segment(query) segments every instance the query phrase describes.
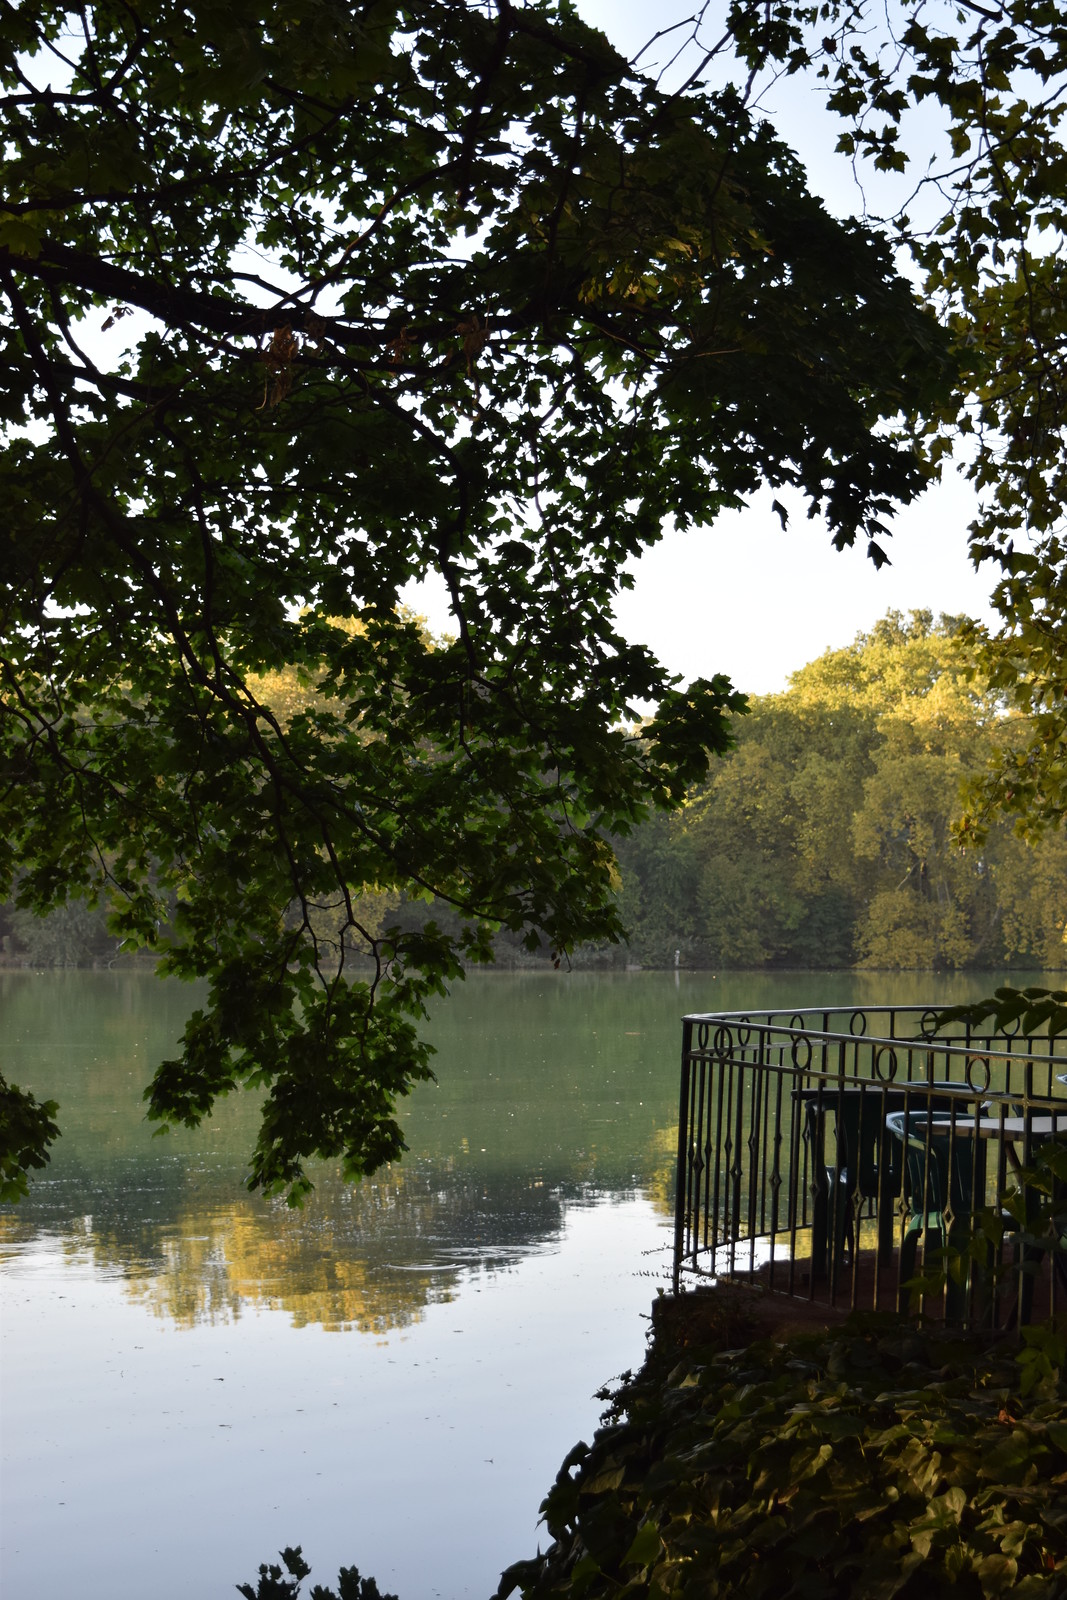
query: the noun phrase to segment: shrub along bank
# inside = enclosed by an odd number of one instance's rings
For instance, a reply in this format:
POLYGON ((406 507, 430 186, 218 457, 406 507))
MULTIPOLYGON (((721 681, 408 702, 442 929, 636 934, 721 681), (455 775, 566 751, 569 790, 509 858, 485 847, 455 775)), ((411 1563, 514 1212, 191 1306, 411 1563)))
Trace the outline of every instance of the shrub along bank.
POLYGON ((497 1600, 519 1591, 523 1600, 647 1597, 651 1600, 755 1600, 759 1597, 870 1600, 951 1594, 956 1597, 1067 1596, 1067 1413, 1061 1376, 1067 1357, 1067 1338, 1048 1326, 1025 1329, 1022 1346, 984 1347, 980 1340, 908 1327, 887 1319, 851 1321, 839 1329, 748 1341, 753 1330, 714 1311, 693 1317, 695 1296, 684 1297, 678 1314, 660 1318, 648 1360, 636 1379, 626 1374, 591 1445, 580 1444, 569 1454, 542 1509, 553 1542, 545 1555, 517 1563, 503 1575, 497 1600))

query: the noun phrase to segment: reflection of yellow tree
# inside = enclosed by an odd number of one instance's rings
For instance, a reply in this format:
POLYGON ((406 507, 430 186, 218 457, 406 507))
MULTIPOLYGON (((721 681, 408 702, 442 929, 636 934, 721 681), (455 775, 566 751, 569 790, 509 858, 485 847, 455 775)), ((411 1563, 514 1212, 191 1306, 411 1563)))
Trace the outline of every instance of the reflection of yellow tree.
POLYGON ((381 1333, 419 1319, 427 1302, 450 1297, 451 1283, 442 1284, 441 1275, 429 1269, 375 1272, 362 1255, 354 1254, 351 1228, 339 1234, 336 1218, 304 1215, 293 1224, 273 1211, 262 1212, 241 1201, 214 1211, 206 1221, 198 1208, 181 1219, 166 1242, 162 1270, 144 1271, 130 1280, 130 1293, 154 1312, 184 1325, 235 1318, 247 1307, 288 1311, 296 1327, 319 1325, 330 1330, 353 1329, 381 1333))
POLYGON ((433 1208, 433 1196, 406 1194, 405 1174, 395 1167, 357 1189, 323 1180, 305 1210, 299 1214, 249 1199, 228 1200, 206 1212, 195 1196, 165 1237, 164 1269, 144 1271, 130 1280, 130 1292, 157 1314, 184 1324, 235 1317, 248 1306, 288 1311, 295 1325, 382 1333, 420 1319, 426 1304, 451 1298, 456 1274, 420 1264, 386 1263, 374 1249, 375 1224, 404 1205, 406 1238, 417 1239, 427 1219, 417 1214, 433 1208))
MULTIPOLYGON (((161 1258, 151 1263, 136 1259, 130 1261, 126 1276, 127 1293, 161 1316, 167 1316, 181 1326, 191 1326, 199 1322, 219 1323, 239 1318, 243 1300, 232 1279, 225 1253, 224 1219, 215 1213, 206 1229, 202 1218, 197 1219, 195 1233, 184 1228, 180 1222, 162 1242, 161 1258)), ((113 1241, 101 1238, 103 1250, 111 1257, 113 1241)))
POLYGON ((0 1254, 14 1254, 33 1239, 35 1230, 19 1220, 17 1214, 10 1210, 0 1210, 0 1254))
POLYGON ((674 1216, 676 1187, 678 1134, 676 1128, 664 1127, 653 1132, 648 1142, 648 1165, 651 1177, 644 1186, 647 1196, 657 1213, 669 1217, 674 1216))
MULTIPOLYGON (((439 1267, 417 1256, 423 1239, 440 1231, 440 1196, 410 1183, 411 1175, 394 1166, 356 1189, 325 1173, 313 1198, 301 1213, 228 1191, 206 1200, 203 1191, 191 1190, 169 1221, 122 1233, 103 1216, 67 1219, 59 1243, 69 1263, 89 1261, 103 1275, 123 1278, 127 1294, 157 1315, 183 1326, 235 1320, 249 1308, 287 1311, 297 1327, 314 1325, 382 1334, 420 1319, 428 1304, 452 1299, 459 1268, 439 1267)), ((0 1250, 22 1250, 37 1236, 37 1227, 11 1213, 0 1213, 0 1250)))

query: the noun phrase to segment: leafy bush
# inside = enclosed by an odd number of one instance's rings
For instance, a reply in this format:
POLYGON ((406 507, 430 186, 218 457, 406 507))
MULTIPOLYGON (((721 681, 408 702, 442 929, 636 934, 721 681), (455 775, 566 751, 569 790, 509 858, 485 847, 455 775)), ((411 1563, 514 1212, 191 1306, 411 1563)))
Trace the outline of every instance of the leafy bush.
MULTIPOLYGON (((248 1600, 297 1600, 302 1580, 310 1574, 311 1567, 303 1560, 301 1546, 284 1548, 280 1553, 288 1577, 277 1564, 260 1564, 258 1585, 255 1589, 246 1583, 236 1585, 238 1592, 248 1600)), ((312 1587, 307 1600, 398 1600, 394 1595, 381 1595, 374 1578, 361 1578, 357 1567, 340 1568, 337 1592, 317 1584, 312 1587)))
POLYGON ((59 1130, 53 1119, 60 1108, 55 1100, 38 1101, 34 1095, 10 1084, 0 1074, 0 1203, 16 1202, 29 1194, 28 1170, 44 1168, 50 1158, 49 1147, 58 1136, 59 1130))
POLYGON ((1050 1325, 1025 1329, 1023 1349, 984 1348, 976 1341, 869 1318, 838 1330, 735 1349, 695 1346, 667 1371, 662 1356, 619 1392, 593 1444, 572 1450, 542 1508, 554 1542, 546 1554, 514 1565, 502 1578, 498 1600, 519 1589, 524 1600, 648 1595, 653 1600, 757 1600, 761 1596, 904 1600, 950 1590, 960 1598, 1067 1594, 1067 1428, 1060 1375, 1067 1343, 1050 1325))

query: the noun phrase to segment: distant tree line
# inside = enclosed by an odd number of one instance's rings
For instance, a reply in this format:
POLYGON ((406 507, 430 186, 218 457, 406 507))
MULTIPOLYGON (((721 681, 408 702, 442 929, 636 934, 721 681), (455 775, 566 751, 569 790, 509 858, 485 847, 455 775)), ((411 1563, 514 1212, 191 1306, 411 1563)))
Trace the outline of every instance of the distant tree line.
POLYGON ((673 817, 658 817, 617 844, 623 917, 631 931, 631 955, 649 965, 672 965, 723 967, 800 966, 938 969, 1014 965, 1048 969, 1067 966, 1067 843, 1061 831, 1048 831, 1031 846, 1016 834, 1010 817, 967 818, 968 792, 985 768, 993 746, 1023 746, 1030 730, 1024 719, 1010 715, 974 670, 963 620, 914 611, 907 619, 893 612, 848 647, 827 652, 792 676, 787 691, 757 698, 735 726, 737 745, 673 817), (968 830, 985 834, 981 849, 962 844, 968 830))
POLYGON ((10 903, 0 907, 0 953, 5 964, 39 967, 108 966, 121 962, 126 965, 135 958, 109 930, 106 911, 101 907, 91 908, 83 901, 72 899, 45 917, 39 917, 10 903))
MULTIPOLYGON (((713 766, 679 813, 656 815, 616 845, 619 906, 631 936, 628 946, 585 946, 575 958, 578 965, 670 967, 685 967, 945 968, 1015 966, 1050 969, 1067 966, 1067 840, 1059 830, 1025 842, 1003 814, 967 820, 968 785, 975 793, 993 746, 1024 748, 1031 730, 1025 719, 1008 712, 975 670, 964 620, 915 611, 907 619, 894 611, 847 648, 828 651, 793 675, 786 691, 753 699, 749 714, 735 721, 736 748, 713 766), (970 830, 984 837, 980 849, 963 843, 970 830)), ((106 912, 73 900, 43 920, 10 905, 0 909, 0 937, 7 962, 45 966, 124 964, 139 957, 108 931, 106 912)), ((424 924, 429 915, 447 928, 451 911, 368 886, 360 901, 360 921, 374 931, 424 924)), ((278 674, 269 684, 271 704, 290 716, 314 695, 291 674, 278 674)), ((514 934, 495 936, 496 962, 511 967, 537 963, 514 934)))

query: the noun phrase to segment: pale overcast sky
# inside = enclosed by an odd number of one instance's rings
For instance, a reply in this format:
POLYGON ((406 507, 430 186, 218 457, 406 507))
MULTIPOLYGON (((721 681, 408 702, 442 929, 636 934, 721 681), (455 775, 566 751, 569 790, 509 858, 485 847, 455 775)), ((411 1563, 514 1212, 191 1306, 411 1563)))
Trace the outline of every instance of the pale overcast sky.
MULTIPOLYGON (((960 477, 952 477, 893 520, 888 550, 892 564, 876 572, 863 547, 836 553, 823 526, 797 514, 784 532, 767 497, 744 512, 721 517, 712 528, 684 533, 670 532, 634 566, 635 590, 620 597, 616 619, 630 640, 647 644, 683 680, 725 671, 745 692, 762 693, 784 688, 787 675, 828 648, 847 644, 891 608, 905 612, 919 608, 988 618, 992 573, 975 574, 967 556, 966 527, 972 513, 970 490, 960 477)), ((764 102, 780 133, 806 164, 811 183, 837 213, 856 213, 863 205, 846 162, 832 153, 837 131, 809 88, 795 80, 775 87, 764 102)), ((658 30, 695 9, 683 0, 578 0, 580 11, 631 55, 658 30)), ((410 597, 438 632, 449 629, 444 594, 424 588, 410 597)), ((666 40, 656 46, 660 63, 670 54, 666 40)), ((713 0, 712 10, 722 16, 727 0, 713 0)))

